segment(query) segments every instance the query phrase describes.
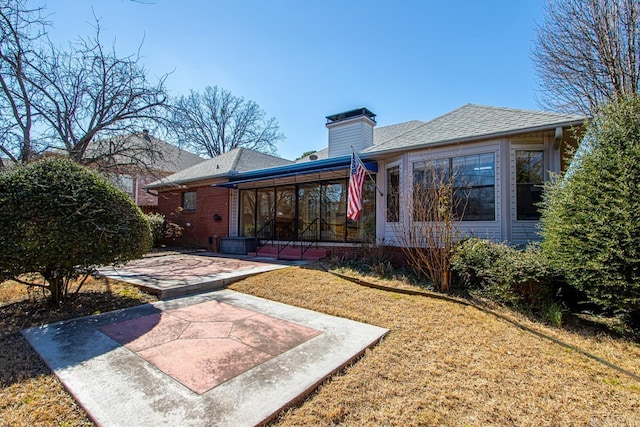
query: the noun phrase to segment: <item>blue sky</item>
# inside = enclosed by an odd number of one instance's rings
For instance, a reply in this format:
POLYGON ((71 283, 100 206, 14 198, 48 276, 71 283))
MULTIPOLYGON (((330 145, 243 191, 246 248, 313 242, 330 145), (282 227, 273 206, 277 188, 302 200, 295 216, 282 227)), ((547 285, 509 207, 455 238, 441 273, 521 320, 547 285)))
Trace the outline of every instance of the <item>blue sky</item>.
POLYGON ((236 0, 224 1, 202 0, 52 0, 46 4, 53 27, 49 34, 59 44, 92 33, 92 14, 100 18, 104 42, 114 43, 119 55, 133 53, 141 46, 142 62, 153 77, 168 73, 167 86, 173 95, 217 85, 258 103, 268 115, 276 117, 287 139, 278 146, 280 156, 292 159, 304 152, 326 147, 325 116, 363 106, 377 114, 378 127, 410 120, 429 120, 468 103, 540 110, 537 102, 538 86, 531 59, 536 24, 542 20, 544 0, 448 1, 350 1, 236 0))

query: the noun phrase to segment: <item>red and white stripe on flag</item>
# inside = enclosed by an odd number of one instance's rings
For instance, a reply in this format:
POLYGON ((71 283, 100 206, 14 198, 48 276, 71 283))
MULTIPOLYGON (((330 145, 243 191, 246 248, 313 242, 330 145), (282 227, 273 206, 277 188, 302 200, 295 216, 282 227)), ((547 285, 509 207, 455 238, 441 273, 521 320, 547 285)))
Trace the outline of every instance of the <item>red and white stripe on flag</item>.
POLYGON ((363 187, 366 174, 366 169, 355 153, 352 153, 349 183, 348 195, 347 216, 349 219, 356 220, 358 219, 362 210, 362 199, 363 187))

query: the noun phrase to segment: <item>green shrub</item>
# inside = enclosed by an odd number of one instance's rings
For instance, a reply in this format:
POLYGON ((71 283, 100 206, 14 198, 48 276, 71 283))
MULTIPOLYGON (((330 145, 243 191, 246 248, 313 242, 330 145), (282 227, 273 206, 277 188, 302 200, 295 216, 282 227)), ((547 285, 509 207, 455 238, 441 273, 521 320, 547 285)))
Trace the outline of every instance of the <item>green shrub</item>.
POLYGON ((146 219, 149 225, 151 231, 153 247, 159 247, 165 236, 166 221, 164 215, 157 213, 153 214, 147 214, 146 219))
POLYGON ((519 250, 506 245, 478 239, 470 239, 460 243, 456 248, 452 260, 452 269, 457 278, 458 283, 463 289, 472 290, 477 290, 486 297, 501 303, 516 305, 523 304, 529 306, 535 306, 553 297, 553 284, 559 277, 558 271, 552 267, 550 262, 542 251, 535 247, 530 247, 525 250, 519 250))
POLYGON ((486 240, 472 238, 463 241, 455 247, 452 259, 452 269, 456 276, 458 284, 462 286, 462 288, 470 290, 477 290, 485 288, 491 284, 494 280, 495 270, 495 264, 499 262, 505 257, 510 248, 505 245, 496 243, 486 240))
POLYGON ((640 313, 640 99, 632 97, 605 107, 589 125, 585 139, 589 145, 588 149, 583 149, 580 158, 574 162, 565 177, 547 186, 541 221, 544 251, 564 273, 569 283, 585 293, 589 299, 602 307, 617 313, 640 313))
POLYGON ((69 283, 80 275, 93 272, 98 266, 127 261, 141 256, 150 247, 151 239, 149 226, 140 210, 131 198, 97 173, 70 160, 50 158, 39 162, 9 170, 0 174, 0 205, 4 211, 0 219, 0 281, 11 278, 21 280, 20 276, 30 273, 39 273, 46 281, 45 287, 50 291, 52 303, 58 304, 67 297, 69 283))

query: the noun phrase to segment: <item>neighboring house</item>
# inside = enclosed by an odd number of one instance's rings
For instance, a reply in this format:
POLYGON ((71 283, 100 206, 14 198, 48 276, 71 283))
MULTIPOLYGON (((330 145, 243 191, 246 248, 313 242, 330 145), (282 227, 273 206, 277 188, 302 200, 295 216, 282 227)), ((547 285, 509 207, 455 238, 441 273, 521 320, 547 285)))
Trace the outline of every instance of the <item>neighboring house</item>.
POLYGON ((329 116, 326 125, 329 132, 328 147, 293 163, 249 150, 231 152, 165 178, 148 186, 160 193, 158 210, 168 216, 176 214, 178 206, 182 207, 180 220, 195 227, 190 234, 197 245, 211 247, 217 236, 258 237, 262 243, 280 242, 280 246, 305 248, 313 244, 338 252, 351 251, 365 240, 392 247, 400 245, 397 236, 398 225, 413 222, 412 203, 414 185, 424 182, 431 168, 455 174, 467 197, 463 218, 457 225, 462 233, 518 245, 537 239, 536 225, 540 216, 536 204, 541 198, 541 184, 550 178, 548 174, 566 169, 565 153, 577 144, 573 131, 582 126, 585 117, 553 113, 481 106, 469 104, 428 122, 413 121, 377 128, 374 114, 365 107, 329 116), (347 220, 347 189, 352 147, 358 153, 375 180, 366 179, 362 214, 357 221, 347 220), (252 159, 242 163, 241 158, 252 159))
POLYGON ((190 152, 183 150, 176 146, 154 137, 146 129, 143 133, 96 141, 88 151, 88 156, 93 155, 96 160, 92 163, 102 171, 121 189, 131 196, 138 206, 154 211, 158 203, 157 194, 147 190, 146 186, 162 178, 193 166, 206 160, 190 152))

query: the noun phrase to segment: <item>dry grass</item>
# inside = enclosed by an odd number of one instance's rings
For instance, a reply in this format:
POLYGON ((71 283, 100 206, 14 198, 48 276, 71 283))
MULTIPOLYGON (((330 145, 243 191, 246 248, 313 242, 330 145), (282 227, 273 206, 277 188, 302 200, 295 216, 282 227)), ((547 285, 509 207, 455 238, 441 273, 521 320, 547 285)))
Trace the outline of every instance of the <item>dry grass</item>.
MULTIPOLYGON (((450 302, 368 289, 313 269, 289 268, 252 277, 231 285, 232 289, 299 306, 388 328, 390 332, 380 345, 368 351, 362 359, 326 382, 302 404, 285 412, 275 423, 283 425, 588 425, 598 426, 640 425, 640 383, 581 355, 534 336, 488 314, 450 302)), ((139 304, 154 299, 130 286, 106 281, 92 281, 74 304, 51 311, 39 297, 31 302, 23 287, 10 284, 0 285, 0 426, 47 425, 81 426, 92 424, 18 332, 22 328, 139 304)), ((640 374, 640 348, 635 344, 583 329, 565 330, 551 328, 520 317, 522 322, 640 374)))
MULTIPOLYGON (((364 358, 324 384, 301 405, 284 413, 277 422, 282 425, 578 425, 640 425, 640 383, 579 354, 537 337, 477 309, 435 299, 397 294, 361 287, 319 271, 297 268, 268 273, 236 283, 230 288, 270 299, 388 328, 390 332, 380 345, 368 351, 364 358)), ((581 331, 557 330, 519 318, 534 327, 640 374, 640 348, 635 344, 581 331)))
POLYGON ((76 426, 93 425, 84 412, 75 402, 18 331, 25 328, 137 305, 155 300, 152 296, 143 293, 133 286, 107 280, 89 279, 75 300, 60 308, 50 308, 38 289, 30 294, 25 286, 10 281, 0 285, 0 426, 76 426))

